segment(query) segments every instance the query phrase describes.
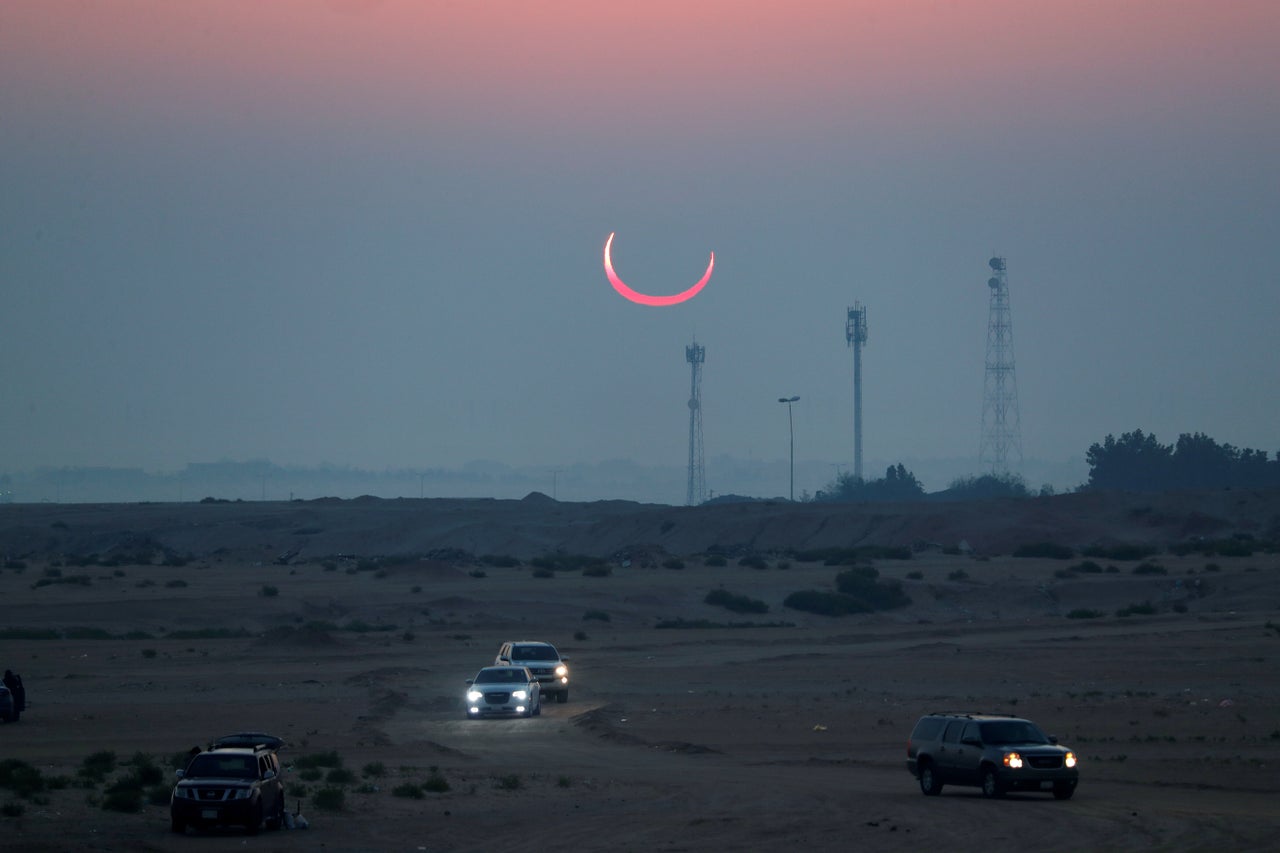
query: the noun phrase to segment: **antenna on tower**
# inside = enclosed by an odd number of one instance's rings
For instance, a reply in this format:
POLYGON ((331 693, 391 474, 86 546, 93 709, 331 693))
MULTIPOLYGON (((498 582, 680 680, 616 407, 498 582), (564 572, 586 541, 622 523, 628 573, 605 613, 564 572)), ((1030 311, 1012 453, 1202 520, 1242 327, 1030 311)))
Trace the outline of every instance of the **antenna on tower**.
POLYGON ((688 403, 689 413, 689 443, 687 505, 693 506, 702 504, 706 500, 701 401, 701 381, 702 365, 705 360, 705 348, 697 343, 695 338, 692 344, 686 346, 686 360, 691 366, 691 391, 688 403))
POLYGON ((1021 463, 1020 426, 1012 335, 1012 321, 1005 258, 997 256, 990 259, 989 264, 993 274, 989 279, 990 301, 986 353, 981 439, 979 453, 979 465, 989 465, 992 474, 999 476, 1009 473, 1008 461, 1012 451, 1021 463))
POLYGON ((860 481, 863 477, 862 395, 862 346, 867 342, 866 308, 859 302, 855 302, 855 306, 848 309, 845 329, 847 342, 854 352, 854 477, 860 481))

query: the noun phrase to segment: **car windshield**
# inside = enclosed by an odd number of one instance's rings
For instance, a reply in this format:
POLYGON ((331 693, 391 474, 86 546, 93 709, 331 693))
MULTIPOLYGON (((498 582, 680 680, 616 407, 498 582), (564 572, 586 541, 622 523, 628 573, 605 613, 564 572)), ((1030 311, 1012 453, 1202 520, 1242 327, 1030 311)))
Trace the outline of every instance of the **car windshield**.
POLYGON ((522 669, 510 667, 498 667, 480 671, 473 683, 501 683, 505 684, 518 683, 525 683, 525 675, 522 669))
POLYGON ((1002 721, 998 722, 986 722, 981 725, 982 738, 984 743, 994 745, 1017 744, 1045 744, 1050 742, 1046 735, 1035 725, 1027 721, 1002 721))
POLYGON ((553 661, 558 659, 558 654, 554 647, 548 646, 517 646, 513 648, 512 655, 513 660, 553 661))
POLYGON ((207 753, 196 756, 187 768, 185 777, 210 777, 251 779, 256 777, 256 760, 253 756, 243 755, 221 755, 214 753, 207 753))

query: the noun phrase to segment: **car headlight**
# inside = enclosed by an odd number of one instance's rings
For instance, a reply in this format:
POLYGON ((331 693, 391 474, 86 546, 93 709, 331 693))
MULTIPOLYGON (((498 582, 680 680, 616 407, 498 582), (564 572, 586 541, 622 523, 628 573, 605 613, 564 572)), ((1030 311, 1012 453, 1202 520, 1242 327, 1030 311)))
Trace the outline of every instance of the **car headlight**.
POLYGON ((561 664, 556 667, 555 672, 556 676, 561 677, 566 677, 568 674, 568 669, 566 665, 561 664))
POLYGON ((1023 767, 1023 760, 1019 753, 1015 752, 1011 752, 1004 755, 1003 760, 1004 765, 1013 769, 1019 769, 1023 767))
POLYGON ((195 799, 192 789, 178 787, 173 791, 173 796, 178 799, 195 799))
POLYGON ((472 703, 480 701, 483 696, 481 692, 472 690, 474 691, 469 691, 466 695, 467 700, 472 703))
POLYGON ((512 693, 513 698, 520 700, 524 700, 528 698, 528 691, 524 690, 517 690, 512 693))
POLYGON ((248 788, 238 788, 233 790, 230 800, 245 800, 250 798, 252 794, 252 789, 248 788))
POLYGON ((1064 765, 1069 768, 1073 768, 1077 766, 1077 759, 1074 752, 1067 752, 1064 758, 1064 765))

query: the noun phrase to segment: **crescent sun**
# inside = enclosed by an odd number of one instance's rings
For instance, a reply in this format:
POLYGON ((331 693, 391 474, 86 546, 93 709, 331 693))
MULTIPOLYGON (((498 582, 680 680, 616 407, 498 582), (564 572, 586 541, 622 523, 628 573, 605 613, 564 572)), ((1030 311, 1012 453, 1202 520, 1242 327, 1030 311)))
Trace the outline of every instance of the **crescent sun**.
POLYGON ((639 292, 626 285, 614 271, 611 260, 611 246, 615 233, 611 232, 604 246, 604 268, 610 282, 616 291, 626 299, 639 304, 653 306, 665 306, 681 303, 693 297, 708 283, 713 271, 715 257, 714 252, 710 252, 710 260, 702 277, 688 289, 674 295, 656 296, 639 292))

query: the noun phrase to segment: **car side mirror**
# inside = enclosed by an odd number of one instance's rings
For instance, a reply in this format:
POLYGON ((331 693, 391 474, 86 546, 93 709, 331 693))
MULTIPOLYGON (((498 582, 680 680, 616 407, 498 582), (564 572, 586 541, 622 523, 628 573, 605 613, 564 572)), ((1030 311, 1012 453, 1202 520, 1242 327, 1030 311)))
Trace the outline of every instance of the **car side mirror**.
POLYGON ((571 659, 568 656, 562 655, 560 659, 563 662, 567 662, 571 659))
POLYGON ((469 685, 473 684, 473 679, 467 679, 465 683, 469 685))
POLYGON ((1055 736, 1050 735, 1048 738, 1049 742, 1056 745, 1058 742, 1058 738, 1055 736))
POLYGON ((176 778, 180 780, 181 779, 185 778, 185 769, 178 769, 175 773, 176 778))
POLYGON ((264 781, 270 780, 276 777, 276 770, 268 770, 263 776, 264 781))

